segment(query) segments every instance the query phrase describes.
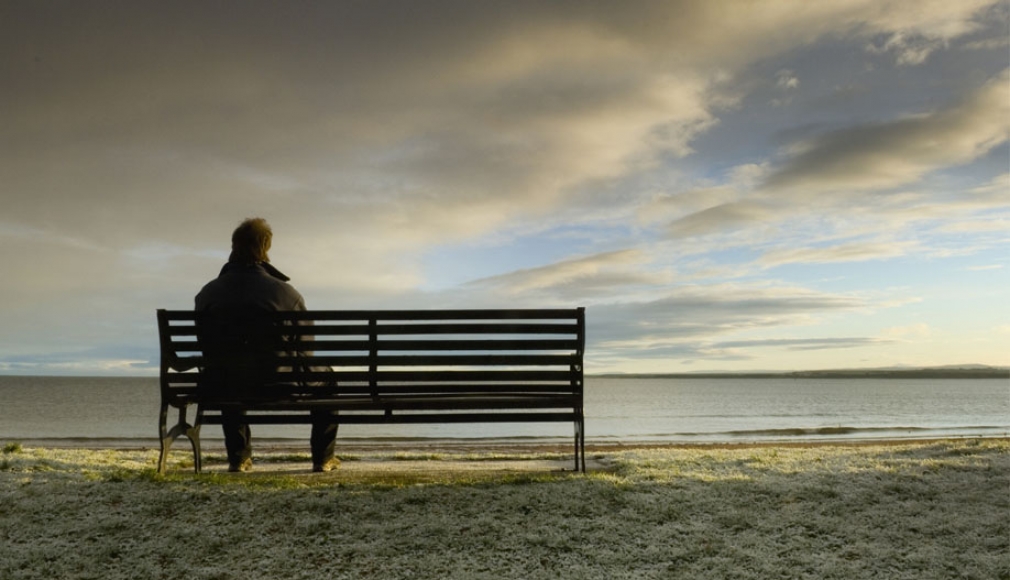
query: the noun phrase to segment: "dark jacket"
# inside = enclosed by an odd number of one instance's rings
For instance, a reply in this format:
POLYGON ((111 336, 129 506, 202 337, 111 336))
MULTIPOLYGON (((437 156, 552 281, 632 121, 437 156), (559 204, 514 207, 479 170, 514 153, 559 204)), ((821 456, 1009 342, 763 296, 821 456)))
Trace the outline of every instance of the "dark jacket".
MULTIPOLYGON (((311 352, 300 348, 278 350, 273 323, 267 313, 279 311, 306 311, 303 297, 286 281, 290 279, 268 263, 243 264, 229 261, 222 269, 218 277, 205 285, 195 298, 195 310, 212 315, 198 320, 198 336, 204 347, 207 364, 204 374, 204 387, 227 391, 243 391, 276 370, 291 371, 292 367, 274 368, 270 366, 274 355, 297 357, 311 352)), ((311 321, 303 321, 299 324, 311 325, 311 321)), ((301 340, 311 340, 310 336, 301 340)))
POLYGON ((304 300, 300 293, 288 283, 289 278, 268 263, 244 264, 229 262, 222 269, 218 277, 205 285, 195 298, 195 310, 204 311, 222 307, 255 307, 269 311, 306 311, 304 300))

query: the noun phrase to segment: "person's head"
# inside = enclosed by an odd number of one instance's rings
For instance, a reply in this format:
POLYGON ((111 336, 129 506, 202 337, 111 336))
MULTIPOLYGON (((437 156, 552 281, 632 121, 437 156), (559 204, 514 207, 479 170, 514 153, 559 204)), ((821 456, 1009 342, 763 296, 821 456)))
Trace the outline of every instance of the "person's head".
POLYGON ((272 236, 272 230, 264 218, 247 218, 234 231, 232 235, 232 249, 229 262, 248 263, 269 262, 268 252, 271 246, 272 236))

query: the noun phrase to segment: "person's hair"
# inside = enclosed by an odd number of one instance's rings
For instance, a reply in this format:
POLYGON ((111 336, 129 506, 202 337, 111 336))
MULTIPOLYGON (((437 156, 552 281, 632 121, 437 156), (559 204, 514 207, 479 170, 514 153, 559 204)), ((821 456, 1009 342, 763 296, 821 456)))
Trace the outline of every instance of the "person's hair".
POLYGON ((271 246, 272 236, 272 230, 264 218, 247 218, 234 231, 232 235, 232 249, 229 261, 234 262, 246 263, 269 262, 268 252, 271 246))

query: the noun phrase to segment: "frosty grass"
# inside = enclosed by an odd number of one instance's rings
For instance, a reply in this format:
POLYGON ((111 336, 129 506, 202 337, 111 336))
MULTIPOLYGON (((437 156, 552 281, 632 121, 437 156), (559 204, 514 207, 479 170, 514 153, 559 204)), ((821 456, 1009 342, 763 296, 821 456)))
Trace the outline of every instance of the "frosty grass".
POLYGON ((199 476, 187 471, 186 454, 176 453, 168 476, 155 474, 156 451, 24 448, 15 442, 0 443, 0 579, 100 579, 490 578, 625 578, 1010 579, 1010 440, 989 439, 860 446, 629 449, 599 452, 592 457, 594 468, 585 476, 541 466, 569 466, 570 460, 549 455, 407 454, 344 457, 344 467, 328 475, 284 468, 292 462, 307 462, 307 455, 267 455, 250 475, 221 473, 219 456, 208 458, 220 468, 199 476))

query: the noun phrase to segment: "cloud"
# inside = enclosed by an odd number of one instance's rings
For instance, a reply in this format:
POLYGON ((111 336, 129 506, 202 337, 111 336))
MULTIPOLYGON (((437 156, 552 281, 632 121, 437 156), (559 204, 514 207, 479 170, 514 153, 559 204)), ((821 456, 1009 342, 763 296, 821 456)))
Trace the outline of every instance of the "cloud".
POLYGON ((946 46, 946 42, 941 38, 931 38, 918 35, 907 36, 903 33, 899 32, 890 36, 882 46, 872 45, 867 46, 870 52, 881 53, 891 52, 896 53, 896 62, 900 65, 919 65, 925 62, 933 52, 946 46))
POLYGON ((921 219, 932 219, 939 220, 943 218, 941 212, 945 209, 949 212, 947 219, 943 219, 943 223, 937 226, 933 231, 945 234, 1005 234, 1010 228, 1010 216, 996 216, 973 218, 961 218, 964 212, 954 204, 950 204, 954 207, 945 208, 941 205, 911 211, 912 216, 921 219))
POLYGON ((969 50, 1001 50, 1010 47, 1010 37, 1005 36, 1000 38, 992 38, 968 43, 963 46, 964 49, 969 50))
POLYGON ((640 206, 637 213, 638 220, 644 224, 650 224, 674 221, 709 208, 725 204, 737 200, 740 196, 740 192, 730 185, 695 189, 673 194, 667 194, 657 195, 640 206))
POLYGON ((915 182, 931 171, 970 162, 1010 138, 1010 76, 1004 71, 962 102, 950 108, 887 122, 857 126, 822 135, 801 144, 798 154, 769 176, 764 185, 767 189, 795 191, 808 196, 820 192, 888 189, 915 182))
MULTIPOLYGON (((787 93, 796 89, 800 86, 800 81, 793 71, 786 69, 782 69, 775 74, 776 79, 775 86, 780 92, 787 93)), ((792 96, 786 93, 785 95, 772 99, 771 104, 774 106, 779 106, 786 105, 792 102, 792 96)))
POLYGON ((50 352, 43 354, 7 355, 0 357, 0 369, 14 373, 20 372, 29 373, 42 369, 51 371, 56 370, 63 374, 79 374, 84 375, 97 373, 134 374, 158 369, 157 350, 146 346, 139 346, 135 344, 116 344, 99 347, 62 352, 50 352))
POLYGON ((896 227, 901 221, 950 220, 956 215, 967 216, 979 210, 1008 207, 1010 200, 1005 173, 988 184, 955 195, 927 191, 915 196, 897 192, 897 188, 914 186, 929 174, 962 166, 983 156, 1010 139, 1010 73, 1003 71, 958 103, 924 114, 908 115, 893 121, 859 125, 813 137, 794 144, 784 162, 740 165, 729 172, 730 182, 722 185, 663 196, 646 205, 641 212, 652 221, 672 218, 666 233, 675 238, 738 232, 760 226, 775 232, 775 224, 789 222, 792 228, 820 213, 840 222, 844 215, 860 215, 869 233, 877 221, 890 220, 896 227))
POLYGON ((791 70, 784 69, 776 73, 776 86, 782 89, 796 89, 799 85, 799 80, 791 70))
POLYGON ((921 338, 929 337, 932 333, 932 330, 928 324, 923 323, 898 327, 890 327, 883 330, 882 335, 896 339, 921 338))
POLYGON ((886 31, 882 44, 870 43, 867 48, 870 52, 881 53, 893 53, 898 65, 922 65, 932 53, 948 46, 951 41, 981 29, 978 18, 992 4, 987 2, 962 2, 958 7, 942 0, 930 0, 921 2, 907 14, 900 14, 895 9, 895 5, 879 4, 876 23, 886 31))
POLYGON ((762 339, 738 341, 729 341, 714 343, 711 347, 716 349, 761 348, 782 348, 793 351, 822 350, 867 347, 877 346, 886 341, 881 339, 860 337, 839 337, 837 338, 785 339, 762 339))
POLYGON ((724 285, 686 286, 673 289, 664 298, 645 302, 617 303, 600 305, 591 311, 592 339, 594 346, 605 351, 613 349, 630 352, 689 341, 712 341, 723 335, 750 330, 809 323, 815 317, 837 312, 862 310, 871 306, 866 300, 853 296, 824 293, 793 287, 775 287, 764 285, 724 285))
MULTIPOLYGON (((781 351, 785 353, 843 351, 866 348, 876 349, 899 341, 900 336, 886 333, 879 337, 851 336, 827 336, 808 338, 785 338, 798 327, 804 327, 804 332, 827 319, 843 315, 866 314, 879 309, 900 306, 906 302, 871 298, 854 294, 828 293, 792 286, 746 283, 685 286, 676 288, 660 299, 646 301, 600 304, 587 309, 588 361, 595 368, 622 368, 633 360, 631 369, 647 360, 668 370, 673 362, 687 364, 702 360, 715 364, 728 364, 758 360, 768 356, 768 351, 781 351), (765 338, 736 338, 756 336, 773 335, 765 338)), ((795 355, 786 355, 783 361, 795 360, 795 355)))
POLYGON ((887 259, 904 255, 916 248, 917 244, 910 242, 857 242, 824 247, 790 248, 781 248, 766 252, 758 259, 758 263, 765 267, 772 267, 797 263, 830 263, 887 259))
POLYGON ((770 208, 760 203, 748 201, 742 201, 718 205, 686 216, 671 223, 668 228, 669 234, 674 237, 682 237, 697 236, 717 232, 724 232, 739 227, 745 227, 757 223, 766 221, 779 215, 770 208))
POLYGON ((540 296, 547 294, 556 294, 570 300, 574 296, 591 296, 602 293, 608 297, 638 285, 661 285, 671 282, 669 274, 658 272, 646 272, 639 269, 646 263, 646 256, 640 250, 620 250, 584 257, 571 259, 540 267, 521 270, 469 282, 469 286, 489 289, 509 295, 533 294, 540 296))

